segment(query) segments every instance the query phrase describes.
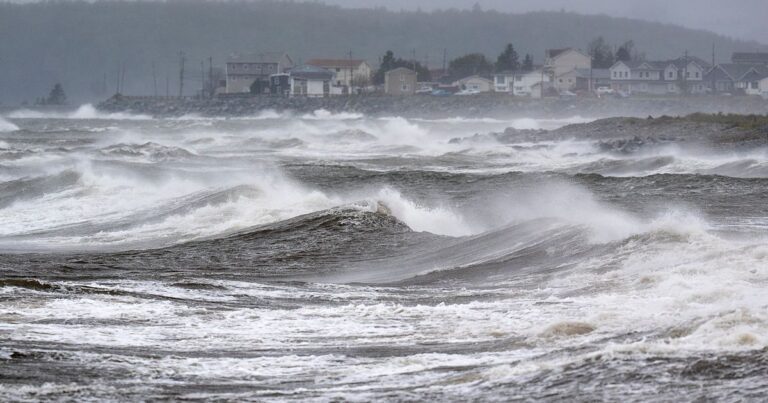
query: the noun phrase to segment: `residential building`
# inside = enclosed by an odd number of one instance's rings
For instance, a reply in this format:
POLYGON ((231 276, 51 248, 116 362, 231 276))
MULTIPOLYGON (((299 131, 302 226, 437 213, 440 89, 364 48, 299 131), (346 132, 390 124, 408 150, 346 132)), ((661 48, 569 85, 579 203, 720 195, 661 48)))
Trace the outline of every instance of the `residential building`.
POLYGON ((335 77, 335 72, 320 67, 308 65, 304 65, 293 68, 289 71, 290 93, 291 97, 327 97, 332 95, 331 87, 335 77))
POLYGON ((677 59, 666 61, 617 61, 609 70, 611 85, 613 89, 627 93, 642 93, 659 95, 684 93, 695 94, 701 94, 707 92, 709 86, 704 81, 705 72, 711 68, 704 60, 693 57, 682 57, 677 59))
POLYGON ((334 85, 338 87, 357 88, 365 87, 370 84, 372 75, 372 68, 365 60, 359 59, 312 59, 307 64, 327 69, 335 73, 335 78, 334 85))
POLYGON ((293 67, 293 62, 287 54, 275 52, 266 52, 268 53, 244 54, 233 54, 227 59, 226 68, 226 93, 232 94, 237 93, 246 93, 250 92, 252 84, 257 81, 264 84, 261 87, 263 92, 269 91, 269 84, 270 76, 274 74, 280 74, 293 67))
POLYGON ((458 87, 462 89, 470 90, 474 90, 485 93, 493 91, 494 86, 494 82, 489 79, 476 75, 457 80, 453 85, 458 87))
POLYGON ((493 80, 493 91, 503 93, 510 93, 516 96, 532 96, 532 85, 543 82, 550 83, 550 77, 542 69, 532 71, 526 72, 520 72, 508 71, 496 73, 493 80))
POLYGON ((384 90, 386 94, 393 95, 414 95, 417 88, 417 72, 413 70, 401 67, 389 71, 385 73, 385 79, 384 90))
POLYGON ((763 78, 768 76, 768 66, 760 64, 740 64, 728 63, 726 64, 720 64, 711 69, 705 76, 704 81, 716 93, 720 93, 743 92, 750 95, 758 95, 760 91, 758 82, 763 78))
POLYGON ((590 69, 592 66, 590 56, 578 50, 571 48, 555 49, 547 50, 544 68, 545 72, 549 75, 551 80, 575 69, 590 69))
POLYGON ((732 54, 732 64, 757 64, 768 65, 768 53, 764 52, 736 52, 732 54))
POLYGON ((574 69, 566 73, 562 74, 555 79, 554 87, 559 91, 567 90, 568 91, 590 91, 602 86, 611 86, 610 69, 574 69))
POLYGON ((759 81, 758 83, 758 87, 760 92, 760 95, 764 98, 768 99, 768 76, 759 81))

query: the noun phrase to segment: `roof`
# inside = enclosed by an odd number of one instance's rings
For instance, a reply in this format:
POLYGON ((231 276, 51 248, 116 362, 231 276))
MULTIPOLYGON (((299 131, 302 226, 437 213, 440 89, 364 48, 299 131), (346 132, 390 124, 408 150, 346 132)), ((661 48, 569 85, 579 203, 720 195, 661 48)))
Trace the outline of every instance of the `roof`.
POLYGON ((234 53, 229 56, 227 60, 228 63, 282 63, 286 62, 292 65, 292 61, 286 53, 276 52, 263 52, 261 53, 234 53))
POLYGON ((457 82, 465 82, 474 79, 481 80, 489 82, 493 81, 489 79, 488 78, 477 75, 473 75, 471 76, 470 76, 457 80, 457 82))
POLYGON ((564 75, 574 74, 577 78, 608 79, 610 78, 610 69, 585 69, 574 69, 567 73, 561 74, 564 75))
POLYGON ((546 56, 549 58, 555 58, 569 50, 571 50, 571 48, 563 48, 561 49, 548 49, 546 52, 546 56))
POLYGON ((386 72, 385 74, 388 75, 396 73, 404 73, 408 74, 417 75, 417 72, 413 70, 403 67, 400 67, 393 69, 386 72))
POLYGON ((762 52, 735 52, 732 56, 732 63, 757 63, 768 64, 768 53, 762 52))
POLYGON ((674 66, 679 69, 684 69, 689 63, 697 63, 702 69, 706 70, 710 68, 710 64, 699 58, 692 56, 688 57, 681 57, 676 59, 665 61, 645 61, 641 60, 623 61, 618 61, 614 66, 619 63, 623 63, 631 69, 634 70, 643 70, 658 71, 663 70, 670 66, 674 66))
POLYGON ((328 68, 355 68, 366 62, 364 59, 313 59, 309 61, 308 60, 307 64, 317 66, 328 68))
MULTIPOLYGON (((734 81, 741 81, 745 76, 754 71, 755 74, 759 76, 768 76, 768 67, 760 64, 744 64, 730 63, 728 64, 719 64, 716 68, 723 72, 729 78, 734 81)), ((708 73, 712 75, 712 72, 708 73)))
POLYGON ((331 71, 321 67, 309 65, 302 65, 290 69, 290 74, 292 78, 306 79, 325 80, 330 80, 334 78, 335 73, 331 71))
POLYGON ((685 67, 692 62, 698 64, 702 68, 706 70, 707 69, 711 68, 711 64, 697 57, 693 56, 689 56, 685 57, 680 57, 676 59, 671 60, 666 63, 673 64, 681 69, 685 67))

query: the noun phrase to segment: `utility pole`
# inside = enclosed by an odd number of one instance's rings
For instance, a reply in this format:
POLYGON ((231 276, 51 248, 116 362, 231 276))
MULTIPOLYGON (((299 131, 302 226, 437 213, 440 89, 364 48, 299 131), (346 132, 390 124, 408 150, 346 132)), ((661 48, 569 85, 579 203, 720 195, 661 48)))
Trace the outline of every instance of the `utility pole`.
POLYGON ((118 66, 116 78, 116 89, 115 94, 120 94, 120 83, 121 71, 121 67, 119 64, 118 66))
POLYGON ((166 75, 166 82, 165 80, 166 86, 166 98, 170 98, 170 74, 167 70, 166 75))
POLYGON ((447 48, 444 48, 443 51, 443 64, 442 68, 443 70, 443 74, 446 74, 447 66, 447 48))
POLYGON ((154 93, 154 97, 158 97, 157 79, 156 72, 156 66, 155 62, 152 62, 152 67, 153 83, 154 93))
POLYGON ((348 88, 348 95, 352 95, 353 81, 353 62, 352 64, 353 52, 351 48, 348 54, 349 60, 349 67, 348 88))
POLYGON ((121 79, 120 77, 121 82, 120 87, 122 91, 124 91, 125 85, 125 79, 126 71, 125 62, 123 62, 122 68, 121 79))
POLYGON ((713 95, 716 93, 716 81, 714 71, 716 64, 716 49, 715 44, 713 41, 712 48, 712 65, 710 70, 711 80, 711 90, 710 94, 713 95))
POLYGON ((183 51, 179 51, 179 93, 177 97, 182 98, 183 94, 184 80, 184 74, 185 62, 186 60, 185 55, 183 51))
POLYGON ((209 84, 208 82, 209 88, 209 98, 213 98, 216 87, 213 80, 213 74, 212 57, 209 56, 209 84))
POLYGON ((684 61, 683 59, 684 65, 683 77, 684 87, 684 95, 688 96, 689 90, 688 85, 687 80, 688 82, 688 51, 687 49, 684 53, 684 61))
POLYGON ((205 75, 204 60, 201 60, 200 64, 201 70, 201 86, 200 99, 206 98, 205 97, 205 75))

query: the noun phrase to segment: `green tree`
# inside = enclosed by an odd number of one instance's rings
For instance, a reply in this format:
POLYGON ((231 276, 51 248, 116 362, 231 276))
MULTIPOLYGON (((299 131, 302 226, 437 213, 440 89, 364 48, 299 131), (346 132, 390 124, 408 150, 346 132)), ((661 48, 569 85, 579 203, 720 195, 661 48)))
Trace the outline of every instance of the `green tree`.
POLYGON ((526 54, 524 60, 522 64, 522 70, 525 71, 533 71, 534 69, 534 62, 532 57, 530 54, 526 54))
POLYGON ((601 36, 591 41, 588 47, 589 54, 592 58, 592 64, 593 68, 600 68, 602 69, 609 68, 613 65, 615 61, 611 45, 606 42, 602 36, 601 36))
POLYGON ((495 66, 496 72, 507 71, 516 71, 520 68, 519 57, 512 44, 508 44, 502 53, 498 57, 495 66))
POLYGON ((472 53, 458 58, 451 61, 449 65, 449 70, 452 78, 458 79, 473 75, 484 75, 492 73, 494 66, 487 60, 485 56, 479 53, 472 53))
POLYGON ((417 72, 417 80, 421 82, 431 81, 431 78, 429 70, 418 62, 394 57, 394 52, 388 50, 383 57, 379 68, 374 75, 374 84, 384 84, 386 72, 401 67, 407 68, 417 72))
POLYGON ((630 40, 626 42, 617 50, 616 55, 616 61, 620 61, 627 62, 633 60, 633 55, 632 55, 634 47, 634 42, 630 40))
POLYGON ((64 105, 67 98, 62 86, 60 83, 56 83, 53 88, 50 92, 48 98, 44 102, 45 104, 52 105, 64 105))

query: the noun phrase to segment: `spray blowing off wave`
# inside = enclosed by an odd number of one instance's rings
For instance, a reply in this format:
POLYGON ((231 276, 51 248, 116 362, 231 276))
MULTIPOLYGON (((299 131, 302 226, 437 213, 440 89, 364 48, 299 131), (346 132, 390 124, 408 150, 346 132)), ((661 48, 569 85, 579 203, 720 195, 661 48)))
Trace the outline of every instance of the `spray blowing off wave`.
POLYGON ((125 113, 119 112, 111 113, 99 112, 92 104, 84 104, 74 111, 70 112, 46 112, 23 109, 9 113, 7 117, 19 119, 60 119, 83 120, 151 120, 153 117, 146 115, 125 113))
POLYGON ((0 117, 0 132, 11 132, 19 130, 19 127, 12 123, 0 117))

